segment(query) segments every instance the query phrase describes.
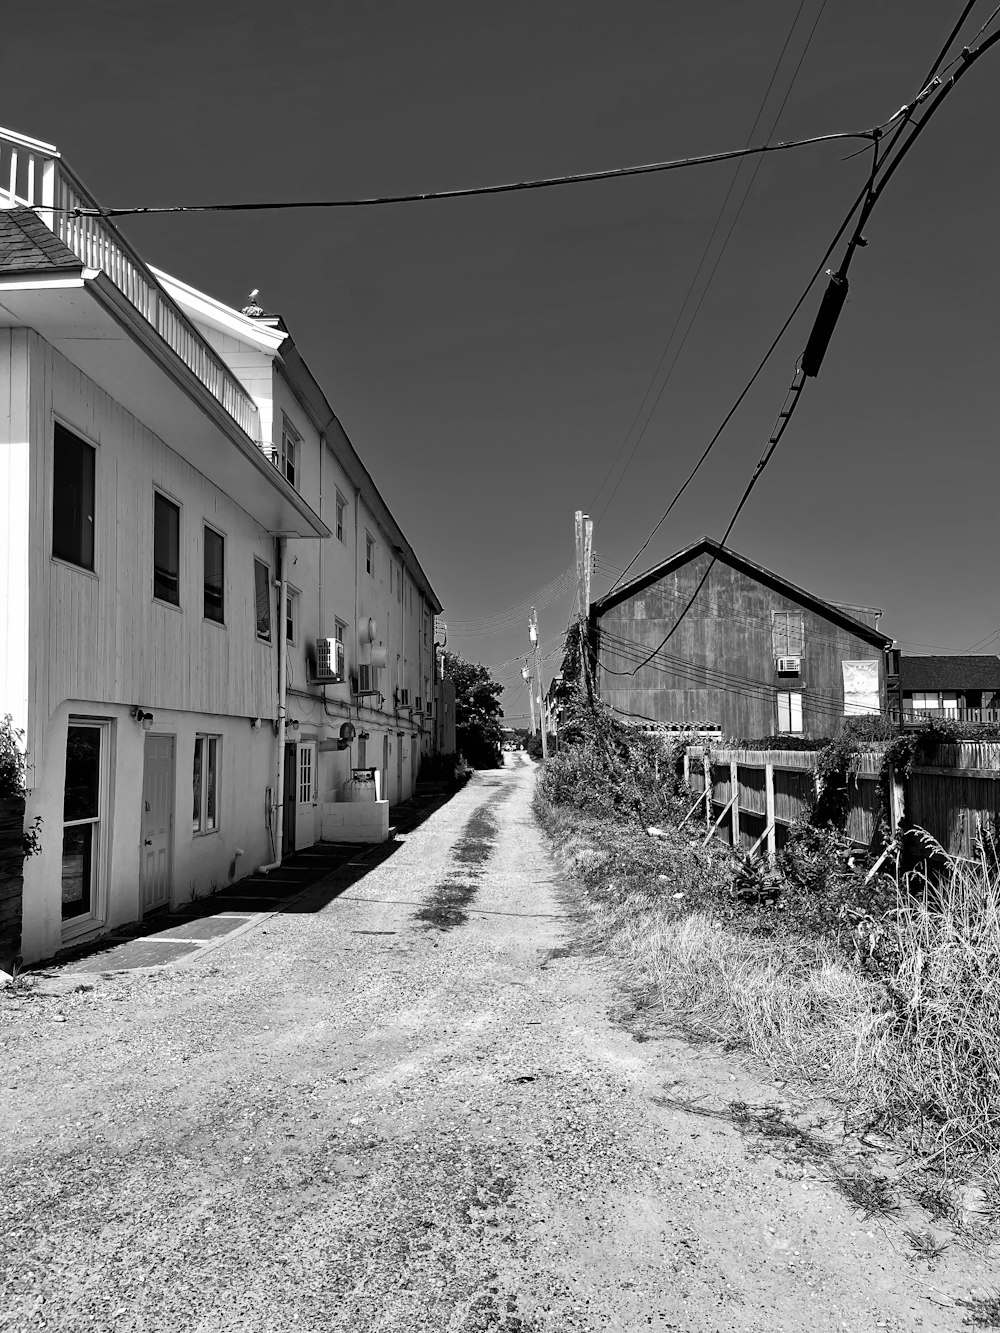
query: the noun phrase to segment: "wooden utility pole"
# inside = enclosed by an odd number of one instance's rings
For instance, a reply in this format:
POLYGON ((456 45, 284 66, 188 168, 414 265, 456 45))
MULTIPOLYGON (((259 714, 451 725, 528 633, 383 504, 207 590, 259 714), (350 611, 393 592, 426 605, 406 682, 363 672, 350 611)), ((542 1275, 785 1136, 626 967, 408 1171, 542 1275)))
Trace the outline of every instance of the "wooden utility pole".
POLYGON ((534 698, 532 690, 532 676, 528 668, 527 662, 520 673, 528 688, 528 694, 531 728, 531 736, 535 735, 536 729, 535 725, 534 698))
POLYGON ((535 684, 538 691, 539 720, 542 748, 542 755, 543 763, 548 758, 547 733, 539 652, 538 626, 536 610, 532 606, 529 634, 532 645, 535 684))
POLYGON ((589 619, 593 521, 581 511, 575 511, 575 525, 578 597, 578 648, 580 655, 580 663, 589 702, 593 707, 593 692, 589 659, 589 619))

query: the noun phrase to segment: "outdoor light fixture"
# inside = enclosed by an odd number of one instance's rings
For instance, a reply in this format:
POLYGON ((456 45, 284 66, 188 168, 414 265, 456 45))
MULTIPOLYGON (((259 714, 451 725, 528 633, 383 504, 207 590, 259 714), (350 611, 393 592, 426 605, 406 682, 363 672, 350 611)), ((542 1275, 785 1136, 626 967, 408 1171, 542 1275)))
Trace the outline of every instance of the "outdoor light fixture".
POLYGON ((288 730, 298 733, 300 724, 298 720, 293 718, 288 720, 287 725, 288 730))
POLYGON ((262 720, 260 717, 250 718, 250 726, 253 731, 259 731, 262 726, 262 720))
POLYGON ((147 731, 151 729, 154 719, 152 712, 146 711, 138 706, 134 706, 130 711, 130 715, 137 723, 141 724, 143 730, 147 731))

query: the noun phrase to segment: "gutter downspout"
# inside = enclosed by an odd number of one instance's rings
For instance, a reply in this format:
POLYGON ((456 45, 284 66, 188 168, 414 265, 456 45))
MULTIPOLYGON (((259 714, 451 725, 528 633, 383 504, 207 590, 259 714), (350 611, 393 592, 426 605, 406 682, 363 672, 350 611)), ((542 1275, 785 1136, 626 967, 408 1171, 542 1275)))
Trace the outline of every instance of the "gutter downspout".
POLYGON ((278 622, 278 719, 276 781, 275 800, 272 809, 274 818, 275 838, 274 843, 275 859, 271 862, 258 867, 258 873, 265 874, 281 866, 283 855, 283 793, 285 766, 285 750, 287 699, 287 658, 285 605, 287 596, 286 555, 288 540, 284 537, 278 537, 277 544, 279 571, 278 583, 279 591, 278 622))

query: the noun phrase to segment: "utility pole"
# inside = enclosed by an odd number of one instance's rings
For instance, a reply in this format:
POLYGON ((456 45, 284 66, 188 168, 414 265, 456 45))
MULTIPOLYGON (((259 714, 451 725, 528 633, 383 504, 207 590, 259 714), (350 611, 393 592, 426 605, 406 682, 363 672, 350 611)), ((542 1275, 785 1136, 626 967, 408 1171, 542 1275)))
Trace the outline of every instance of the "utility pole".
POLYGON ((535 683, 538 693, 539 717, 543 763, 548 759, 547 733, 543 700, 541 670, 539 655, 538 627, 536 610, 532 606, 531 613, 531 620, 529 624, 529 635, 532 646, 535 683))
POLYGON ((593 707, 593 694, 589 663, 589 619, 592 549, 593 521, 581 511, 575 511, 576 554, 578 583, 578 644, 581 666, 589 702, 593 707))
POLYGON ((534 703, 534 699, 532 691, 532 676, 528 669, 527 661, 521 672, 523 678, 528 688, 528 696, 530 713, 531 729, 531 734, 535 735, 536 729, 535 724, 534 703))

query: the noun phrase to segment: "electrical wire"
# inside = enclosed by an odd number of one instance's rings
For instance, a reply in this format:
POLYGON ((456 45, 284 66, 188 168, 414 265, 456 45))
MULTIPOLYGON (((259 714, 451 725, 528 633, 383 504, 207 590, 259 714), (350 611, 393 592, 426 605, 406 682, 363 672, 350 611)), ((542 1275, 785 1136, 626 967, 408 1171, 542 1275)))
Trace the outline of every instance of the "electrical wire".
MULTIPOLYGON (((597 519, 601 523, 626 476, 694 326, 750 194, 764 158, 758 156, 746 187, 687 326, 621 472, 597 519)), ((601 492, 615 471, 652 391, 701 275, 733 194, 743 166, 742 160, 736 168, 708 239, 651 380, 614 461, 605 476, 590 507, 594 508, 601 492)), ((801 0, 787 34, 756 115, 747 142, 751 142, 763 114, 785 55, 807 0, 801 0)), ((828 0, 822 0, 819 9, 769 132, 773 133, 783 112, 828 0)))
POLYGON ((663 172, 716 163, 840 140, 873 138, 876 131, 872 130, 842 131, 790 140, 630 166, 480 186, 392 195, 318 200, 287 200, 152 206, 88 207, 43 208, 48 213, 59 213, 74 217, 98 216, 104 218, 158 214, 265 211, 312 208, 330 209, 368 207, 503 194, 663 172))
MULTIPOLYGON (((696 475, 761 373, 804 302, 857 211, 862 209, 862 218, 855 230, 854 245, 860 242, 860 229, 866 219, 864 208, 867 200, 877 198, 885 182, 885 177, 875 192, 873 175, 856 198, 799 298, 749 380, 740 393, 696 463, 639 549, 625 567, 618 580, 624 577, 644 552, 696 475)), ((903 116, 882 156, 883 165, 910 121, 914 111, 925 97, 948 51, 977 0, 967 0, 966 5, 922 83, 917 97, 880 125, 874 142, 877 153, 879 139, 885 128, 903 116)), ((899 152, 905 153, 913 141, 912 137, 899 152)), ((979 54, 997 39, 993 38, 979 50, 979 54)), ((987 26, 1000 11, 1000 6, 987 22, 987 26)), ((898 156, 889 167, 894 170, 898 156)))

